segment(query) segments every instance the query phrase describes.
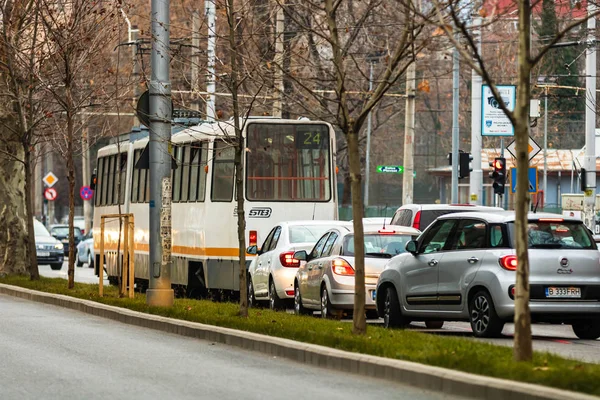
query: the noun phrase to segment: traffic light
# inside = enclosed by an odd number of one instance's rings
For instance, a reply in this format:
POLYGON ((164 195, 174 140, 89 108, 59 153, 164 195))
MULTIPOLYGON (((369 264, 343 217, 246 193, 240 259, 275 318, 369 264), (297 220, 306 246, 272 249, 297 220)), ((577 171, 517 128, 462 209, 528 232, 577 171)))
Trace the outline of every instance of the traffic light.
POLYGON ((473 159, 472 155, 470 153, 460 152, 459 155, 459 178, 465 178, 469 176, 472 169, 470 163, 473 159))
MULTIPOLYGON (((466 153, 459 149, 459 166, 458 171, 459 169, 458 178, 460 179, 465 178, 469 176, 472 169, 470 163, 473 159, 472 155, 470 153, 466 153)), ((452 153, 448 153, 447 159, 449 160, 449 165, 452 165, 452 153)))
POLYGON ((496 157, 493 162, 488 162, 492 170, 489 175, 490 178, 494 180, 493 184, 494 194, 504 194, 505 190, 506 176, 506 159, 503 157, 496 157))
POLYGON ((582 168, 581 169, 581 174, 580 179, 581 191, 584 192, 585 192, 587 188, 587 184, 586 169, 582 168))
POLYGON ((95 190, 96 189, 97 181, 97 175, 95 170, 91 177, 90 186, 89 186, 91 190, 95 190))

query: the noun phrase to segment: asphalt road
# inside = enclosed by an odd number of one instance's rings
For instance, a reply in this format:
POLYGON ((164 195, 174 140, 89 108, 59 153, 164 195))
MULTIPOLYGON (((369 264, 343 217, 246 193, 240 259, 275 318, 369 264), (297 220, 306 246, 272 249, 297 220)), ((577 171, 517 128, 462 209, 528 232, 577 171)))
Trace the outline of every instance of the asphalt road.
MULTIPOLYGON (((94 273, 94 268, 88 268, 87 263, 82 267, 77 267, 75 264, 75 281, 83 283, 91 283, 98 284, 98 277, 94 273)), ((41 276, 52 278, 60 278, 67 279, 68 265, 68 260, 65 260, 62 269, 57 271, 51 270, 50 265, 39 265, 39 271, 41 276)), ((105 274, 104 284, 108 285, 108 280, 105 274)))
POLYGON ((129 399, 133 398, 198 399, 329 399, 409 399, 416 400, 448 398, 442 394, 424 391, 383 380, 336 372, 209 342, 187 338, 123 324, 70 310, 0 295, 0 395, 0 399, 129 399))

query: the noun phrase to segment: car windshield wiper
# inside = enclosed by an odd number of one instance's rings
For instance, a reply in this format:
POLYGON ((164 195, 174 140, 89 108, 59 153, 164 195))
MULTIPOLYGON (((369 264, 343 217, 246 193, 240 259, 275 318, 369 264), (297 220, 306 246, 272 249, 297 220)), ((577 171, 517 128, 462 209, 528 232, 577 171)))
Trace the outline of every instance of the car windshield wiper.
POLYGON ((392 255, 388 253, 366 252, 365 256, 383 258, 392 258, 392 255))

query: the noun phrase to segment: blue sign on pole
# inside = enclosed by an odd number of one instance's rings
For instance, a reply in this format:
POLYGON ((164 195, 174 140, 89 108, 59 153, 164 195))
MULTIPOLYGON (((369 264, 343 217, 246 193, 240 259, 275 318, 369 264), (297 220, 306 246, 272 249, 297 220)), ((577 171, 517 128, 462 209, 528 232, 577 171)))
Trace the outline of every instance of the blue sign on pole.
POLYGON ((89 188, 91 187, 86 186, 82 186, 80 190, 80 197, 84 200, 91 200, 91 199, 93 196, 93 190, 89 188))
MULTIPOLYGON (((529 167, 528 172, 529 189, 529 193, 537 193, 538 189, 537 172, 537 167, 529 167)), ((517 178, 517 168, 511 168, 511 192, 514 193, 516 192, 517 178)))

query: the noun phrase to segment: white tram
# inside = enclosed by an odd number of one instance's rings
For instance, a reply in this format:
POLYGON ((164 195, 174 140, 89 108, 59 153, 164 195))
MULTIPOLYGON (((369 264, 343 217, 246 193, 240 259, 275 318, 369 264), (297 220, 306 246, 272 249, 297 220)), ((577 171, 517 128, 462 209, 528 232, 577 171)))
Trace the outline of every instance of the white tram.
MULTIPOLYGON (((234 185, 234 148, 228 143, 234 136, 232 121, 227 122, 202 123, 174 134, 171 138, 173 155, 178 167, 172 171, 172 260, 171 281, 176 287, 185 288, 190 296, 214 289, 239 291, 239 277, 236 203, 234 185)), ((247 121, 243 133, 246 140, 246 156, 244 160, 244 196, 246 216, 246 240, 248 245, 262 244, 272 227, 281 221, 298 220, 337 220, 337 199, 335 165, 335 134, 331 125, 319 121, 252 118, 247 121)), ((144 152, 148 143, 148 137, 134 141, 109 145, 99 150, 98 154, 94 217, 94 244, 96 251, 96 265, 99 265, 100 215, 133 212, 135 220, 135 275, 137 284, 147 287, 149 275, 149 175, 144 152), (119 176, 122 183, 119 191, 119 176)), ((109 279, 114 283, 120 274, 117 262, 119 231, 119 222, 107 220, 105 228, 105 261, 109 279)))

